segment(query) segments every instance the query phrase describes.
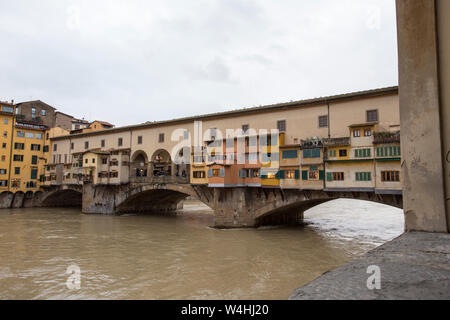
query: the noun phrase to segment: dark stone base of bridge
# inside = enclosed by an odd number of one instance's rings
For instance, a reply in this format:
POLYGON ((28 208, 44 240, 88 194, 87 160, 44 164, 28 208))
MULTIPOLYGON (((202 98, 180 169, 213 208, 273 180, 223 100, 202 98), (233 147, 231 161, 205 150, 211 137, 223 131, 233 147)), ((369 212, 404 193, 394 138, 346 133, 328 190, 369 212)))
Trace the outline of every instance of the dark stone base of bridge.
POLYGON ((152 184, 136 183, 123 185, 96 185, 88 184, 72 186, 68 185, 51 187, 42 192, 38 192, 31 196, 21 193, 4 193, 0 195, 0 207, 6 208, 25 207, 57 207, 78 206, 82 207, 82 211, 87 214, 103 214, 144 213, 172 213, 177 211, 179 203, 187 197, 192 197, 198 199, 214 210, 214 227, 221 228, 249 228, 267 225, 287 225, 302 224, 304 212, 309 209, 322 203, 339 198, 350 198, 378 202, 397 207, 402 207, 402 195, 379 195, 367 192, 332 192, 290 189, 264 188, 210 188, 206 186, 198 186, 186 184, 152 184))

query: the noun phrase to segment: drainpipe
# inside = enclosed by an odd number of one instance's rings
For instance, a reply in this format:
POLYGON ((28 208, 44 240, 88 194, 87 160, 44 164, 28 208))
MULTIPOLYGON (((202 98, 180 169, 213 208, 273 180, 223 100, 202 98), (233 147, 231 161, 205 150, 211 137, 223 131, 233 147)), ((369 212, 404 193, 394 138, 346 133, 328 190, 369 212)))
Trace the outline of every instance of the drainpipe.
POLYGON ((330 106, 329 102, 327 102, 327 106, 328 118, 328 138, 331 138, 331 131, 330 127, 331 123, 330 118, 330 106))

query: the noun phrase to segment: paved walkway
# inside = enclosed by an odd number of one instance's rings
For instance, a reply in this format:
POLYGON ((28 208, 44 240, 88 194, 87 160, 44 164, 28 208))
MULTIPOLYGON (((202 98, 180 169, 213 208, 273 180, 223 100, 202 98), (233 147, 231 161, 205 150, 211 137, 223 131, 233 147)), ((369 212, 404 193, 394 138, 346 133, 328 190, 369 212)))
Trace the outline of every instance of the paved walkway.
MULTIPOLYGON (((370 252, 356 260, 335 270, 326 273, 309 284, 294 291, 290 298, 291 300, 348 299, 375 300, 408 299, 450 299, 450 234, 415 233, 405 234, 394 240, 370 252), (378 266, 381 274, 380 281, 381 289, 369 290, 367 284, 368 280, 374 273, 367 274, 368 266, 378 266)), ((372 278, 371 285, 377 282, 372 278)))

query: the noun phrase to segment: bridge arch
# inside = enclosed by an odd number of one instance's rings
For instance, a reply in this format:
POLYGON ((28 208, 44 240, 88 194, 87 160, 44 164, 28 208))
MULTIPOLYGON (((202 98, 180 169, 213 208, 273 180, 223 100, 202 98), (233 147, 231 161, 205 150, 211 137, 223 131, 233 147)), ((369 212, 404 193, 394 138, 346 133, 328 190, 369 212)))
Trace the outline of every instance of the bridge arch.
POLYGON ((116 208, 117 213, 138 212, 166 212, 175 211, 179 203, 180 202, 190 196, 197 198, 208 206, 212 207, 211 202, 199 195, 195 189, 191 185, 169 184, 150 184, 142 186, 136 187, 127 194, 126 198, 122 201, 116 204, 116 208))
POLYGON ((288 224, 297 224, 303 220, 303 213, 308 210, 319 205, 333 200, 342 199, 349 199, 360 200, 383 204, 398 208, 402 208, 402 195, 378 195, 373 193, 363 192, 334 192, 312 191, 305 191, 290 193, 280 189, 278 197, 275 191, 273 196, 268 196, 255 211, 255 222, 257 226, 267 225, 288 224))
POLYGON ((82 207, 82 188, 62 188, 56 190, 45 192, 40 196, 41 206, 46 207, 82 207))

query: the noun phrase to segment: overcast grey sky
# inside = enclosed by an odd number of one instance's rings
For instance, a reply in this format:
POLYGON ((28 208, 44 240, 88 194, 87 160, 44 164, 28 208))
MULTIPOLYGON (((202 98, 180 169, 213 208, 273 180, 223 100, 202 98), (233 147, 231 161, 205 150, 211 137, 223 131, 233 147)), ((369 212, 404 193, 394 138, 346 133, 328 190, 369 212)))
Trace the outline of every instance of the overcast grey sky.
POLYGON ((109 121, 117 125, 124 125, 234 109, 397 85, 397 62, 395 0, 153 0, 71 0, 10 1, 0 0, 0 100, 26 101, 39 99, 73 116, 109 121))

